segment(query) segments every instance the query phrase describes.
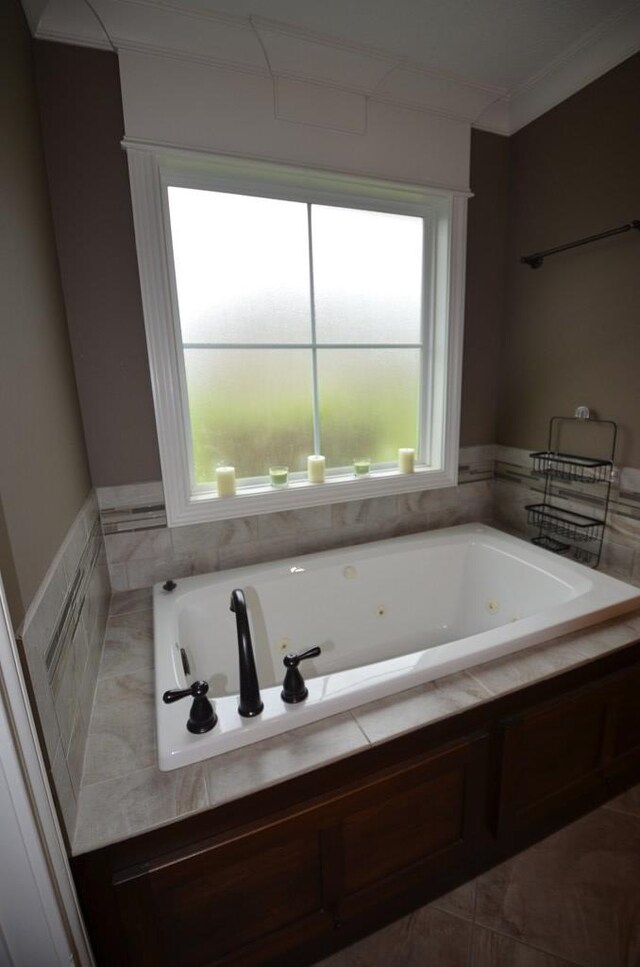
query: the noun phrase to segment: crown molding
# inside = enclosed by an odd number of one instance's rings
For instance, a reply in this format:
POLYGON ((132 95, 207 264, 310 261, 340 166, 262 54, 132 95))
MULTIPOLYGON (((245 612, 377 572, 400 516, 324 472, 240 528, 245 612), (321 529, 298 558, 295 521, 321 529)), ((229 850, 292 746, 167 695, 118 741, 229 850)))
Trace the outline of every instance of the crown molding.
POLYGON ((220 69, 242 71, 278 79, 318 85, 397 107, 458 119, 478 128, 503 135, 514 133, 640 49, 640 3, 631 0, 514 91, 476 83, 379 49, 342 40, 292 24, 261 17, 246 18, 215 13, 171 0, 92 0, 92 7, 80 0, 22 0, 37 38, 103 49, 130 50, 196 62, 220 69))
POLYGON ((514 133, 574 94, 640 50, 640 4, 635 0, 631 0, 623 8, 580 38, 569 48, 529 79, 510 95, 509 113, 510 117, 509 134, 514 133))

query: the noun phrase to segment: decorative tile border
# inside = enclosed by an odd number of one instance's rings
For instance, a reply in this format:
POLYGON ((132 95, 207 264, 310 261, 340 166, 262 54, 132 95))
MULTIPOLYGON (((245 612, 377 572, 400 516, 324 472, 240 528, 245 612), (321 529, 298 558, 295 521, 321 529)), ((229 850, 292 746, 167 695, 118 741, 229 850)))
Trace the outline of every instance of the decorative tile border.
POLYGON ((104 534, 126 533, 137 530, 143 530, 166 527, 167 523, 162 482, 147 483, 115 487, 99 488, 97 492, 103 530, 104 534))
POLYGON ((76 632, 83 610, 88 589, 96 562, 102 548, 102 542, 100 538, 100 520, 96 517, 93 527, 82 553, 74 576, 70 584, 62 610, 45 654, 45 663, 50 681, 53 681, 57 668, 76 632))
POLYGON ((111 590, 96 495, 92 492, 70 528, 33 601, 18 632, 18 643, 30 686, 33 707, 37 717, 49 767, 69 839, 73 836, 88 726, 101 656, 111 590))

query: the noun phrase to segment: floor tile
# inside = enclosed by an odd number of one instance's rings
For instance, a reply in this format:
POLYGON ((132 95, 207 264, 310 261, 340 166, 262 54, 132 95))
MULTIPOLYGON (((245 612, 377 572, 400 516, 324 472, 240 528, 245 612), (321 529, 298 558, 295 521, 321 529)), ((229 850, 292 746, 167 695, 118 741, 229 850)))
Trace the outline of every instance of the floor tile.
POLYGON ((573 967, 570 961, 558 958, 545 952, 528 946, 503 935, 497 934, 484 928, 476 926, 473 932, 471 959, 471 967, 573 967))
POLYGON ((320 962, 316 967, 467 967, 468 963, 472 928, 470 923, 437 909, 425 907, 320 962))
POLYGON ((599 809, 479 878, 477 889, 476 923, 587 967, 637 967, 640 961, 640 820, 634 816, 605 809, 599 809))

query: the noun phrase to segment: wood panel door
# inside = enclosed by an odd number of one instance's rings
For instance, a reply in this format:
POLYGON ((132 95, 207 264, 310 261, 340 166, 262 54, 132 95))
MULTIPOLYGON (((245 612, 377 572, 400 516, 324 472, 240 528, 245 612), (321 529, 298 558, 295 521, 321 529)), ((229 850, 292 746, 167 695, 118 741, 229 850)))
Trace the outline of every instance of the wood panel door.
POLYGON ((543 822, 604 783, 602 767, 610 691, 606 688, 595 688, 530 711, 503 723, 503 743, 498 815, 498 835, 543 822))
POLYGON ((620 683, 614 688, 610 708, 610 718, 605 755, 605 766, 607 777, 623 777, 627 773, 631 778, 636 777, 640 763, 640 670, 636 669, 632 673, 628 673, 620 683))
POLYGON ((473 852, 474 831, 481 821, 487 744, 485 738, 464 742, 410 761, 286 818, 213 842, 202 844, 118 875, 114 887, 131 963, 141 967, 212 967, 287 962, 287 955, 296 948, 327 936, 357 914, 371 915, 391 898, 416 893, 416 885, 437 886, 439 876, 451 876, 473 852))
POLYGON ((350 796, 341 815, 336 816, 333 830, 340 866, 334 877, 339 920, 345 921, 387 903, 390 898, 406 894, 421 885, 435 887, 439 880, 462 866, 472 854, 479 830, 485 825, 486 818, 484 814, 487 740, 483 736, 414 762, 396 773, 379 779, 350 796))
POLYGON ((175 967, 261 963, 307 939, 332 929, 332 918, 325 912, 320 860, 321 838, 312 812, 233 838, 155 862, 140 873, 122 874, 116 887, 120 915, 126 931, 132 964, 141 965, 171 965, 175 967))

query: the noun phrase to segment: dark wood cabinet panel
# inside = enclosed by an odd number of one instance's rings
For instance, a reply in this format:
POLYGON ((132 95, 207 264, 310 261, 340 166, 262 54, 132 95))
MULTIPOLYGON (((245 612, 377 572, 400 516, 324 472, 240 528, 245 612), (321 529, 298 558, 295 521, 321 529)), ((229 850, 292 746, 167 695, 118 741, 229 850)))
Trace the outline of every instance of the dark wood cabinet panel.
POLYGON ((608 707, 608 693, 606 689, 594 689, 523 714, 503 724, 503 746, 499 806, 499 833, 548 818, 557 809, 563 808, 572 797, 576 798, 586 793, 604 781, 601 771, 608 707))
POLYGON ((417 882, 435 878, 447 869, 463 862, 473 848, 475 827, 486 822, 480 806, 482 802, 481 786, 486 768, 486 738, 471 740, 420 763, 352 797, 341 828, 343 873, 339 910, 344 920, 372 905, 386 902, 390 896, 414 886, 417 882))
POLYGON ((329 921, 323 910, 319 830, 297 818, 212 846, 208 846, 152 864, 142 874, 122 875, 116 888, 123 896, 120 908, 129 932, 129 944, 134 953, 133 963, 144 963, 148 953, 148 939, 138 936, 138 923, 131 925, 128 909, 149 909, 154 911, 156 936, 161 939, 154 963, 187 967, 234 962, 237 954, 295 925, 297 931, 304 925, 311 932, 325 928, 329 921))
POLYGON ((606 772, 607 776, 619 776, 627 771, 633 774, 640 763, 640 670, 625 677, 613 691, 610 712, 610 721, 605 759, 606 772))
POLYGON ((417 779, 417 786, 356 812, 345 822, 343 832, 345 875, 345 893, 353 893, 441 850, 456 848, 462 841, 464 773, 459 769, 432 779, 417 779))
POLYGON ((408 888, 414 877, 436 873, 471 849, 484 764, 486 739, 472 739, 384 771, 359 787, 327 797, 324 802, 264 827, 173 853, 115 877, 117 903, 132 964, 190 967, 266 962, 300 940, 333 931, 352 915, 408 888), (142 925, 154 921, 153 937, 142 925))

